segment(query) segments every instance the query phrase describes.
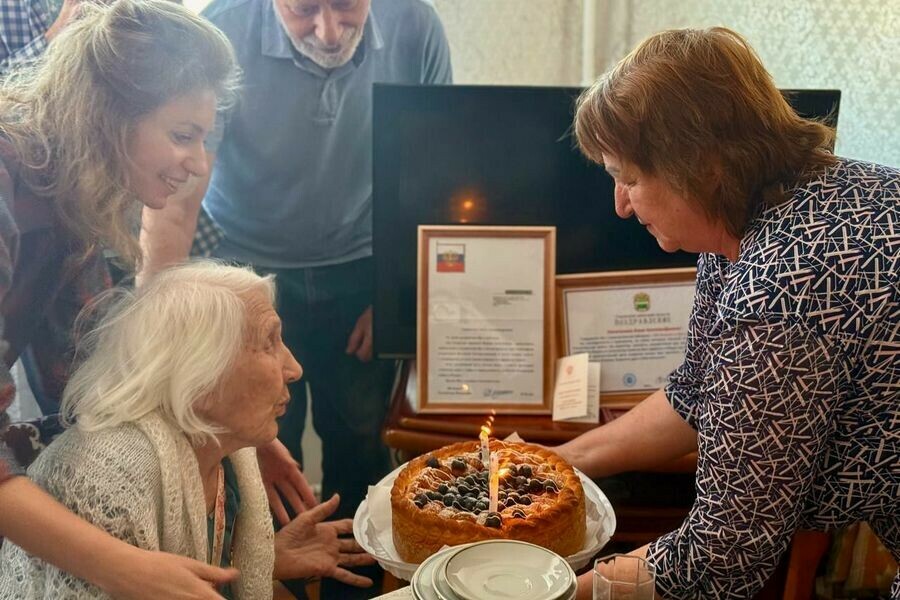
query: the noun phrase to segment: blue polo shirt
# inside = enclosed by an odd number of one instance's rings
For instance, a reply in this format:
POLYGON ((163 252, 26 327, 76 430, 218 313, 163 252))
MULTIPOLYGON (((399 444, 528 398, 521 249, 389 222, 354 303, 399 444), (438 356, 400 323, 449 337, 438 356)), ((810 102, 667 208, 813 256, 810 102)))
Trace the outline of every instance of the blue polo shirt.
POLYGON ((217 154, 204 206, 226 235, 215 255, 264 267, 297 268, 337 264, 372 255, 372 83, 446 84, 452 80, 449 50, 444 30, 432 5, 422 0, 373 0, 362 40, 351 62, 329 72, 295 51, 274 10, 272 0, 214 0, 203 13, 230 38, 243 71, 243 86, 240 102, 207 145, 217 154))

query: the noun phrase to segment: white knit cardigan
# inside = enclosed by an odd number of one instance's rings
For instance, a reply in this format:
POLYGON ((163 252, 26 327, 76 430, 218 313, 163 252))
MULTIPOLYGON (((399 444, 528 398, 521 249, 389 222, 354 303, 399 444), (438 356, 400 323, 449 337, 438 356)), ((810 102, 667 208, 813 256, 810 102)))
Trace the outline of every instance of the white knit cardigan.
MULTIPOLYGON (((208 562, 208 535, 204 494, 196 456, 187 438, 157 414, 152 414, 136 422, 93 433, 84 433, 76 427, 69 430, 47 448, 29 470, 29 477, 72 511, 128 543, 147 550, 160 550, 208 562)), ((232 587, 239 600, 270 600, 272 596, 272 577, 274 561, 274 533, 254 448, 246 448, 229 456, 237 477, 241 503, 235 529, 233 561, 241 576, 232 587)), ((27 553, 7 540, 0 551, 0 600, 65 599, 105 599, 110 597, 94 586, 74 577, 27 553)))

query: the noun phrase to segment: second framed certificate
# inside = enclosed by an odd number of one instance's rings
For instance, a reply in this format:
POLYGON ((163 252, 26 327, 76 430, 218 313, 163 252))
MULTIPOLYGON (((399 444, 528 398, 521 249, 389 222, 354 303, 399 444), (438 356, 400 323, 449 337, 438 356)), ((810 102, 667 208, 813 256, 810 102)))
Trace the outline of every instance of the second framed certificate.
POLYGON ((418 232, 417 362, 419 367, 418 390, 418 407, 421 412, 482 413, 492 409, 499 413, 549 413, 552 394, 552 369, 554 357, 554 333, 555 227, 536 227, 420 226, 418 232))
POLYGON ((557 276, 557 288, 560 329, 560 352, 562 356, 589 352, 589 361, 601 363, 600 406, 610 408, 626 408, 634 405, 655 390, 665 385, 669 373, 683 362, 686 343, 688 322, 694 298, 696 269, 691 268, 580 274, 557 276))

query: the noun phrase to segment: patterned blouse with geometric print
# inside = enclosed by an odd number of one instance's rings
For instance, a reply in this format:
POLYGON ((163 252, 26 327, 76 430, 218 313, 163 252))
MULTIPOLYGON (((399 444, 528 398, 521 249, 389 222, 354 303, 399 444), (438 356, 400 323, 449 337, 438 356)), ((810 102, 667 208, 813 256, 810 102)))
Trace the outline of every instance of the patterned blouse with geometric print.
MULTIPOLYGON (((672 373, 665 390, 671 405, 698 433, 697 499, 682 527, 650 544, 648 559, 657 569, 657 590, 667 598, 752 598, 772 573, 797 528, 831 529, 866 520, 895 558, 900 558, 900 219, 900 170, 873 164, 841 159, 809 182, 789 192, 789 201, 767 210, 751 224, 741 242, 739 260, 733 264, 719 255, 701 254, 684 363, 672 373)), ((900 574, 892 587, 892 597, 900 599, 900 574)))

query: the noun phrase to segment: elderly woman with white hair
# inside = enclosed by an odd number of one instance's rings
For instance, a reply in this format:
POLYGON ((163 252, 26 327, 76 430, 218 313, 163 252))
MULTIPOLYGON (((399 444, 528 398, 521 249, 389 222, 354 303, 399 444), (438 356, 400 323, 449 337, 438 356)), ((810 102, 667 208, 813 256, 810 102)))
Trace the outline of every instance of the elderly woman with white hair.
MULTIPOLYGON (((283 414, 289 400, 287 384, 300 378, 301 368, 281 339, 281 322, 273 306, 274 285, 271 277, 261 277, 247 269, 199 261, 164 271, 136 292, 118 291, 121 296, 87 340, 89 354, 73 375, 63 395, 63 413, 73 425, 37 459, 28 474, 42 488, 81 517, 136 547, 179 554, 214 565, 239 568, 242 577, 222 592, 225 597, 254 600, 273 597, 273 579, 325 576, 363 587, 371 582, 340 567, 372 562, 354 540, 337 537, 351 531, 351 521, 321 522, 339 505, 337 496, 305 512, 275 535, 254 449, 272 441, 277 433, 276 418, 283 414)), ((8 543, 0 550, 0 598, 103 598, 107 594, 8 543)))

